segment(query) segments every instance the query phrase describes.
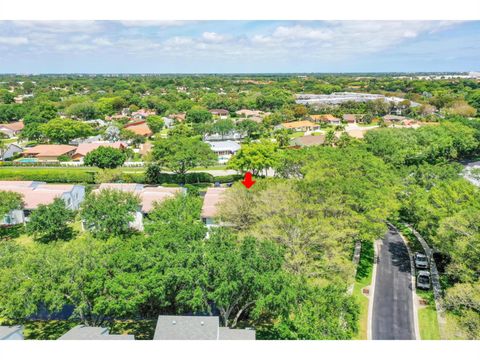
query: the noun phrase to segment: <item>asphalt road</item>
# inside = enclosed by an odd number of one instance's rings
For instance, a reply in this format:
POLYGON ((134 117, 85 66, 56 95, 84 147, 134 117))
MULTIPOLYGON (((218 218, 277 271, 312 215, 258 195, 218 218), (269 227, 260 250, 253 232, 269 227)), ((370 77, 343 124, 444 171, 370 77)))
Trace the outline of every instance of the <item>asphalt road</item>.
POLYGON ((382 240, 378 254, 377 270, 376 275, 373 307, 372 316, 372 340, 404 340, 415 339, 414 320, 414 313, 412 295, 411 269, 409 256, 407 248, 399 234, 395 230, 390 229, 382 240))

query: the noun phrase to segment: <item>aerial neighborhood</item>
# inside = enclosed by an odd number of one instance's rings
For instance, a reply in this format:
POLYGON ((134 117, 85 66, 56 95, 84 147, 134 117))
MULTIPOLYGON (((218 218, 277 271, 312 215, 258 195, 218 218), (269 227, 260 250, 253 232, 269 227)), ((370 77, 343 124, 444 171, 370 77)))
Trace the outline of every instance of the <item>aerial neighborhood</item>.
POLYGON ((0 75, 0 339, 99 340, 189 340, 386 339, 480 339, 480 311, 476 300, 480 292, 479 238, 480 206, 480 80, 476 73, 388 74, 311 74, 175 75, 135 74, 113 75, 0 75), (403 322, 394 314, 404 310, 403 322), (402 264, 397 267, 384 269, 389 264, 402 264))

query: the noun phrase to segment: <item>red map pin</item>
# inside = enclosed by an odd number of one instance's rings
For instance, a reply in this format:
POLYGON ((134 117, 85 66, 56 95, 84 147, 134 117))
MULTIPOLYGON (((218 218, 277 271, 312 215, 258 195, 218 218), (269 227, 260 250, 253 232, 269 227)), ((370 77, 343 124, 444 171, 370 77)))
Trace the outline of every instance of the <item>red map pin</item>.
POLYGON ((243 185, 248 189, 255 184, 256 181, 253 181, 252 178, 252 173, 250 172, 246 172, 244 178, 244 180, 242 182, 243 185))

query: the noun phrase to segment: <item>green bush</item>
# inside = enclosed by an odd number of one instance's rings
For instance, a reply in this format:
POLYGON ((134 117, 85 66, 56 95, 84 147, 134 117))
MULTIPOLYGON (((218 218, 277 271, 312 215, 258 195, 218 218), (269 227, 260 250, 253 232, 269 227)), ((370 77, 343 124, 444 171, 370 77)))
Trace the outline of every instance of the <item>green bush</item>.
POLYGON ((214 182, 225 183, 229 183, 237 181, 243 178, 243 176, 241 175, 227 175, 223 176, 215 176, 214 178, 214 182))
POLYGON ((161 167, 154 163, 151 163, 147 168, 145 175, 144 181, 149 184, 161 184, 165 183, 176 184, 187 184, 210 183, 214 183, 214 177, 208 173, 198 172, 185 174, 185 176, 176 174, 163 173, 161 167))
POLYGON ((29 168, 0 168, 0 180, 35 181, 43 181, 49 183, 95 183, 94 176, 97 170, 68 168, 51 168, 47 169, 29 168))

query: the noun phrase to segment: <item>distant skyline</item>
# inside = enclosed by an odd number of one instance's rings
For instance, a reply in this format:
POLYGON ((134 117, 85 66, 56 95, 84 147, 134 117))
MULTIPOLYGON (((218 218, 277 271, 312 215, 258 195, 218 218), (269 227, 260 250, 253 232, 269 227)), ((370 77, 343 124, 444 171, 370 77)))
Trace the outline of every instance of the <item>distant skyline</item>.
POLYGON ((0 73, 224 73, 256 73, 413 72, 459 72, 480 70, 480 21, 459 22, 455 21, 144 21, 0 21, 0 73))

